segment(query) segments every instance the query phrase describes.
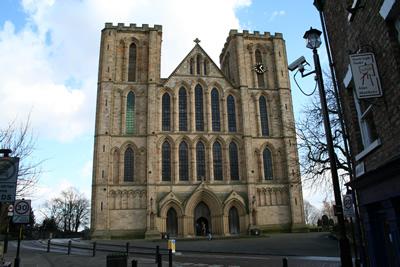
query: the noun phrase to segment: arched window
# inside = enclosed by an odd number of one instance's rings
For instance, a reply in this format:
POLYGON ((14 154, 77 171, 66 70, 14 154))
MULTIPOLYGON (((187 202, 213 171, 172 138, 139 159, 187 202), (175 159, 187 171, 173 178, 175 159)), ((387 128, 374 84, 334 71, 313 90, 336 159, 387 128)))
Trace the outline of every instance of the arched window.
POLYGON ((170 144, 166 141, 165 141, 162 146, 162 181, 171 181, 171 151, 170 144))
POLYGON ((207 75, 208 73, 208 60, 204 60, 203 67, 204 65, 204 75, 207 75))
POLYGON ((218 141, 214 143, 213 148, 213 160, 214 176, 214 180, 223 180, 222 158, 222 152, 221 145, 218 141))
POLYGON ((230 168, 230 172, 231 180, 239 180, 239 175, 238 156, 238 149, 236 143, 232 142, 231 142, 229 146, 229 152, 230 168))
POLYGON ((203 112, 204 114, 203 101, 203 92, 202 88, 198 83, 195 88, 195 117, 196 127, 196 131, 204 131, 204 117, 203 112))
MULTIPOLYGON (((257 73, 258 87, 263 88, 265 87, 264 78, 264 73, 257 73)), ((260 50, 257 49, 255 52, 255 55, 256 63, 263 63, 262 56, 260 50)))
POLYGON ((170 100, 170 96, 168 93, 164 93, 164 94, 162 97, 162 131, 170 131, 171 127, 170 128, 171 118, 171 111, 170 100))
POLYGON ((124 159, 124 181, 126 182, 130 182, 134 181, 134 153, 131 147, 128 147, 125 152, 124 159))
POLYGON ((227 104, 228 122, 228 128, 229 132, 235 132, 237 131, 236 126, 236 116, 235 101, 234 97, 231 95, 229 95, 227 99, 227 104))
POLYGON ((263 152, 263 156, 264 174, 264 179, 267 180, 272 180, 273 176, 272 158, 271 151, 267 148, 265 148, 263 152))
POLYGON ((136 69, 137 53, 136 44, 134 43, 132 43, 129 48, 129 55, 128 74, 128 81, 136 81, 136 69))
POLYGON ((261 128, 262 136, 269 136, 268 116, 268 115, 266 103, 266 100, 264 96, 261 96, 259 99, 259 106, 260 116, 261 128))
POLYGON ((117 150, 115 150, 113 154, 113 167, 112 165, 113 171, 113 182, 114 184, 118 184, 119 182, 119 154, 117 150))
POLYGON ((130 91, 127 96, 126 109, 126 134, 133 134, 135 130, 135 96, 133 92, 131 91, 130 91))
POLYGON ((187 143, 184 141, 182 141, 179 146, 179 179, 182 181, 188 181, 189 179, 189 164, 188 147, 187 143))
POLYGON ((204 145, 201 141, 197 143, 196 148, 196 163, 197 175, 197 179, 198 181, 205 180, 206 176, 205 161, 205 147, 204 145))
POLYGON ((193 58, 190 58, 190 63, 188 64, 190 64, 189 68, 190 70, 190 74, 194 74, 194 62, 193 58))
POLYGON ((215 87, 211 92, 211 99, 212 117, 212 130, 215 131, 220 131, 220 113, 219 98, 219 94, 217 89, 215 87))
POLYGON ((178 223, 177 214, 174 208, 170 208, 167 213, 166 226, 167 233, 172 236, 177 236, 178 232, 178 223))
POLYGON ((182 131, 187 131, 187 95, 186 91, 184 87, 181 87, 179 91, 179 130, 182 131))
POLYGON ((197 55, 196 62, 196 68, 197 66, 196 70, 197 68, 197 74, 200 74, 201 72, 201 55, 199 55, 201 54, 197 55))
POLYGON ((228 216, 229 224, 229 233, 232 234, 239 234, 240 232, 240 224, 239 215, 237 210, 236 207, 231 207, 229 211, 229 218, 228 216))

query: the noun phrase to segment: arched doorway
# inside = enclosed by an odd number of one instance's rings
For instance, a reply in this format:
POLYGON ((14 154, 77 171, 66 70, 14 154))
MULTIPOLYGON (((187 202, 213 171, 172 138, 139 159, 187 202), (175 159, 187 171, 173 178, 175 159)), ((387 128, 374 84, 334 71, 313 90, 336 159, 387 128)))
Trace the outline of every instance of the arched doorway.
POLYGON ((229 211, 229 233, 232 234, 239 234, 240 232, 240 224, 238 212, 236 208, 237 207, 231 207, 229 211))
POLYGON ((196 207, 194 213, 194 223, 195 227, 196 235, 200 236, 204 236, 208 234, 206 233, 212 232, 211 218, 210 211, 208 207, 204 202, 200 202, 196 207))
POLYGON ((170 208, 167 213, 167 217, 166 224, 167 233, 171 236, 177 236, 178 232, 178 225, 177 214, 174 208, 170 208))

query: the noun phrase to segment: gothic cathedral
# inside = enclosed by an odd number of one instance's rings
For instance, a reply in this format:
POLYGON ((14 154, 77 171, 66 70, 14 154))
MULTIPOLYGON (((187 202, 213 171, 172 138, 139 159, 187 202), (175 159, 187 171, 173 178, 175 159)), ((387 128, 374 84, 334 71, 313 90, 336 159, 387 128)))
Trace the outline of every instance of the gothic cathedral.
POLYGON ((274 34, 231 30, 220 55, 221 68, 215 64, 196 40, 193 48, 171 74, 168 78, 160 78, 162 26, 149 27, 146 23, 141 26, 106 23, 101 37, 94 147, 91 229, 93 237, 107 238, 118 237, 130 237, 160 238, 160 233, 168 233, 172 236, 187 237, 210 233, 221 236, 245 234, 254 229, 265 231, 296 231, 304 228, 304 213, 290 85, 288 76, 285 43, 281 33, 274 34))

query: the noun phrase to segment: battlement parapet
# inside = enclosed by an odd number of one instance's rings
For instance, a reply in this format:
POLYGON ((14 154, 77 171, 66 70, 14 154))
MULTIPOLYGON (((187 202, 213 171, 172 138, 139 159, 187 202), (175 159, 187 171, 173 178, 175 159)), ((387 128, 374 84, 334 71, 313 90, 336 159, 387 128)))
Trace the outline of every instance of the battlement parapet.
POLYGON ((106 23, 105 24, 105 28, 103 29, 111 29, 132 31, 157 31, 162 32, 162 25, 159 25, 155 24, 154 27, 149 26, 149 24, 142 24, 142 26, 138 26, 137 24, 132 23, 128 25, 126 25, 123 23, 117 23, 117 25, 113 25, 113 23, 108 22, 106 23))

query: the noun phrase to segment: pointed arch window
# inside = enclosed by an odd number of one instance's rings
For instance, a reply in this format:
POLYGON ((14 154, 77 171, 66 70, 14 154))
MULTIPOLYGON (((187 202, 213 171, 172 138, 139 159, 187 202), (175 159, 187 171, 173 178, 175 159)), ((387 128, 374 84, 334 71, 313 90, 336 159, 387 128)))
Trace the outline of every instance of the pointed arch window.
POLYGON ((162 181, 171 181, 171 149, 170 144, 166 141, 165 141, 162 146, 162 181))
POLYGON ((238 150, 237 146, 235 142, 231 142, 229 146, 229 152, 230 168, 230 172, 231 180, 239 180, 239 174, 238 155, 238 150))
POLYGON ((182 131, 186 131, 188 130, 187 125, 187 95, 186 91, 184 87, 181 87, 179 91, 179 130, 182 131))
POLYGON ((170 96, 168 93, 164 93, 164 94, 162 97, 162 131, 170 131, 171 129, 170 124, 171 126, 171 111, 170 100, 170 96))
MULTIPOLYGON (((264 88, 265 86, 264 77, 264 73, 257 73, 258 87, 260 88, 264 88)), ((263 63, 262 56, 260 50, 257 49, 255 52, 255 55, 256 63, 263 63)))
POLYGON ((272 158, 271 151, 267 148, 265 148, 263 152, 263 157, 264 175, 264 179, 267 180, 272 180, 273 176, 272 158))
POLYGON ((222 158, 222 152, 221 145, 218 141, 214 143, 213 148, 213 160, 214 176, 214 180, 223 180, 222 158))
POLYGON ((211 92, 211 99, 212 117, 212 130, 215 131, 219 131, 221 130, 220 123, 220 114, 219 97, 219 93, 217 89, 215 87, 211 92))
POLYGON ((196 163, 197 175, 197 179, 198 181, 205 180, 206 176, 205 155, 205 147, 203 143, 201 141, 197 143, 196 148, 196 163))
POLYGON ((188 181, 189 179, 189 165, 188 146, 186 142, 184 141, 182 141, 179 146, 179 179, 182 181, 188 181))
POLYGON ((197 55, 196 62, 196 66, 197 74, 200 74, 201 72, 201 55, 199 55, 201 54, 197 55))
POLYGON ((261 128, 262 136, 269 136, 268 116, 266 101, 265 97, 264 96, 260 96, 259 101, 260 120, 261 124, 261 128))
POLYGON ((194 62, 193 58, 190 58, 189 64, 190 74, 194 74, 194 62))
POLYGON ((132 43, 129 47, 129 54, 128 73, 128 81, 132 82, 136 81, 136 70, 137 52, 137 48, 135 43, 132 43))
POLYGON ((131 91, 130 91, 127 96, 126 109, 126 134, 133 134, 135 131, 135 96, 133 92, 131 91))
POLYGON ((132 148, 130 147, 128 147, 125 152, 124 157, 124 181, 127 182, 133 182, 134 180, 134 153, 132 148))
POLYGON ((195 117, 196 127, 196 131, 204 131, 204 116, 203 97, 203 92, 202 88, 198 83, 195 88, 195 117))
POLYGON ((229 95, 227 99, 227 104, 228 122, 228 128, 229 132, 235 132, 237 131, 236 124, 236 116, 235 101, 234 97, 231 95, 229 95))

